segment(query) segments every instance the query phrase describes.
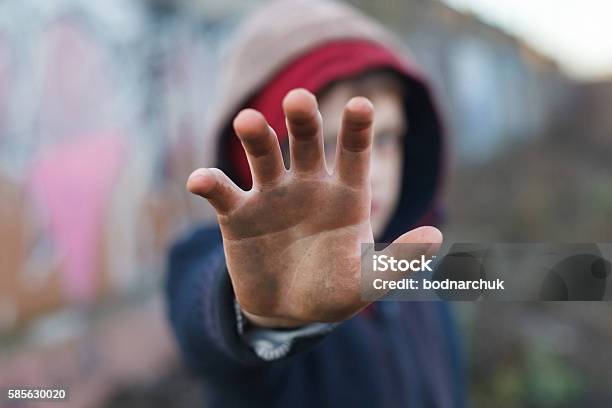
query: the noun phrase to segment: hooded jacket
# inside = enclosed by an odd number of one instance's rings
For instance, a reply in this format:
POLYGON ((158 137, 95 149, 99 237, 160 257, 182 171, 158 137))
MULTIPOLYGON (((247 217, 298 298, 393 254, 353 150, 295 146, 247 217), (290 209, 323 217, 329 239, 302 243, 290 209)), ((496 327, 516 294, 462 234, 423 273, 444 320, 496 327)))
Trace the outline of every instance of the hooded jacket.
MULTIPOLYGON (((463 371, 454 329, 447 305, 441 302, 382 302, 338 326, 330 333, 295 341, 288 356, 271 362, 257 356, 238 331, 233 292, 226 268, 220 232, 216 226, 201 226, 178 242, 170 252, 166 290, 170 321, 187 364, 203 377, 210 406, 338 406, 343 403, 358 406, 462 407, 464 399, 463 371)), ((316 94, 334 82, 377 69, 390 70, 400 77, 406 89, 404 107, 409 123, 409 133, 405 139, 401 198, 381 242, 390 242, 403 233, 419 225, 438 223, 438 204, 437 196, 443 172, 444 153, 441 123, 425 78, 398 41, 378 24, 346 5, 331 1, 277 0, 269 2, 245 22, 226 59, 215 101, 210 128, 206 134, 209 156, 205 159, 221 168, 244 188, 249 186, 248 166, 231 128, 232 119, 241 108, 252 107, 261 110, 282 140, 286 135, 280 101, 288 90, 302 86, 316 94)))

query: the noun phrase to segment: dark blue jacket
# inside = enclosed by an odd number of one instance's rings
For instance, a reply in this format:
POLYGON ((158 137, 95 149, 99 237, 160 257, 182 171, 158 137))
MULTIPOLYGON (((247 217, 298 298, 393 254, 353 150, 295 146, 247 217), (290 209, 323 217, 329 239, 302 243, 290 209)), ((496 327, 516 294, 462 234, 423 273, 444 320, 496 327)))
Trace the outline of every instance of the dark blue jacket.
POLYGON ((216 228, 199 228, 173 247, 169 259, 169 272, 166 286, 170 321, 187 364, 203 378, 210 407, 433 407, 463 407, 464 382, 455 333, 447 305, 441 302, 378 302, 371 313, 363 313, 343 323, 323 338, 296 343, 290 356, 274 362, 267 362, 259 358, 242 340, 238 333, 231 285, 226 268, 220 231, 216 228))

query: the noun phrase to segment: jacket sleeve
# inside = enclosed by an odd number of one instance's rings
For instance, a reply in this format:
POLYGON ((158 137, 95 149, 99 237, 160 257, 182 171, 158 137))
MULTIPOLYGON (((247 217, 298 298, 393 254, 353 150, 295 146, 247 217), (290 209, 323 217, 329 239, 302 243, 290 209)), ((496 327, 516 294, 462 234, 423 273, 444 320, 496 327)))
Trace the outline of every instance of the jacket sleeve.
POLYGON ((201 228, 178 241, 172 248, 168 258, 166 286, 167 307, 170 323, 185 361, 188 366, 196 372, 214 380, 251 372, 268 375, 279 374, 287 365, 287 361, 292 355, 309 348, 330 331, 321 331, 313 336, 304 336, 294 341, 289 352, 283 358, 269 361, 256 353, 249 341, 239 333, 239 327, 232 286, 227 271, 220 232, 215 228, 201 228))

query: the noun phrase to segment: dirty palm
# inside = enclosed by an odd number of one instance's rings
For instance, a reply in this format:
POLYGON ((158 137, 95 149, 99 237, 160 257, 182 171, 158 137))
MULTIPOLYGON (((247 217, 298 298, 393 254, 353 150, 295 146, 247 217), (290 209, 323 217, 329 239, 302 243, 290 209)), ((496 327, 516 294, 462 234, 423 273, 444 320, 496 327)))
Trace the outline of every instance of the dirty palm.
MULTIPOLYGON (((347 320, 369 304, 360 295, 361 244, 374 242, 370 220, 371 198, 370 163, 373 135, 374 107, 366 97, 354 97, 345 105, 338 134, 333 168, 326 163, 322 129, 322 119, 315 96, 303 89, 294 89, 282 100, 289 136, 290 168, 286 170, 276 134, 261 113, 251 109, 242 110, 234 119, 233 127, 247 155, 253 183, 251 190, 245 192, 220 170, 213 168, 194 170, 187 183, 190 191, 207 199, 216 211, 223 238, 228 270, 237 300, 247 317, 258 325, 273 327, 294 327, 317 321, 333 322, 347 320)), ((434 227, 424 226, 407 232, 397 238, 396 243, 440 243, 443 235, 434 227)))

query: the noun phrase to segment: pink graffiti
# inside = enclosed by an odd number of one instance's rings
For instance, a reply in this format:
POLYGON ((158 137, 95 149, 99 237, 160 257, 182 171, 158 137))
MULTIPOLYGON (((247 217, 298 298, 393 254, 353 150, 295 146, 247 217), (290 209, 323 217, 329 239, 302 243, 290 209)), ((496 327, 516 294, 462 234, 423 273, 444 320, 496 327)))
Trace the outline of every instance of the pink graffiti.
POLYGON ((69 144, 48 149, 33 165, 28 188, 42 211, 47 230, 51 237, 56 251, 62 258, 62 283, 65 294, 69 301, 78 302, 89 302, 95 296, 99 277, 95 275, 98 270, 100 239, 103 231, 104 219, 124 155, 126 136, 117 132, 81 136, 69 144))

